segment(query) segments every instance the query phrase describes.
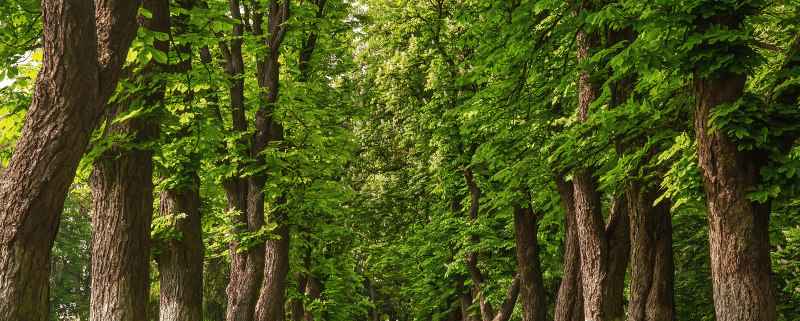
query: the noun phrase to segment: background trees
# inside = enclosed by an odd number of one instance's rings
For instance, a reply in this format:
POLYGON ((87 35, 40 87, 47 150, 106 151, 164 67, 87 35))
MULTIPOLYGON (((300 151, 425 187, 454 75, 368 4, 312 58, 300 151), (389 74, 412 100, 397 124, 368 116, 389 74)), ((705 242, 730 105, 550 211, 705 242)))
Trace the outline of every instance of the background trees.
MULTIPOLYGON (((57 20, 55 2, 0 1, 0 48, 3 82, 0 90, 3 236, 0 315, 19 319, 302 320, 699 320, 792 320, 799 317, 797 175, 798 91, 798 11, 794 1, 728 1, 430 1, 146 1, 125 7, 126 19, 99 3, 100 21, 86 13, 62 16, 99 29, 96 37, 80 37, 57 20), (77 55, 80 42, 100 53, 95 67, 80 67, 85 59, 57 59, 58 54, 77 55), (138 4, 138 27, 131 24, 138 4)), ((65 9, 90 8, 79 1, 65 9)))

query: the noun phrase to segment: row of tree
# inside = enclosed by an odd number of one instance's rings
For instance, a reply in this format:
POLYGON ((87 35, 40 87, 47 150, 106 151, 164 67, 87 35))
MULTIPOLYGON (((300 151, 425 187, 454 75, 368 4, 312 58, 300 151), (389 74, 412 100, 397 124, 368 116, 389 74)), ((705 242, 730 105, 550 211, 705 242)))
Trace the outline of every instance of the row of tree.
POLYGON ((528 1, 282 0, 227 1, 147 0, 129 2, 0 0, 1 76, 13 81, 0 90, 0 146, 4 169, 0 181, 0 320, 88 319, 93 320, 525 320, 791 320, 799 317, 800 219, 795 192, 800 166, 796 141, 800 131, 800 12, 795 1, 528 1))

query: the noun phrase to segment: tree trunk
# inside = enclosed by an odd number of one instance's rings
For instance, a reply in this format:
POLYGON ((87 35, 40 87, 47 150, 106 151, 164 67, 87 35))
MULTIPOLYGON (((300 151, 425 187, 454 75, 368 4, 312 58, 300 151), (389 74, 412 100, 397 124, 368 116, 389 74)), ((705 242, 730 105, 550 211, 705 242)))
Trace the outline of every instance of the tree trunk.
POLYGON ((174 215, 185 215, 185 217, 176 220, 170 232, 180 232, 179 238, 169 238, 158 241, 159 251, 156 257, 160 271, 160 311, 159 315, 161 321, 203 321, 202 309, 203 305, 203 262, 205 254, 202 237, 202 229, 201 214, 199 210, 200 202, 199 186, 200 179, 196 172, 181 173, 188 182, 183 189, 166 190, 161 193, 159 216, 174 215))
POLYGON ((520 290, 520 276, 521 275, 517 274, 510 285, 507 293, 506 298, 501 304, 500 310, 498 312, 491 320, 494 321, 508 321, 510 318, 516 304, 517 300, 520 290))
POLYGON ((0 242, 0 320, 46 320, 48 316, 50 256, 64 202, 82 155, 101 116, 106 102, 116 87, 125 56, 136 31, 134 20, 139 4, 135 1, 99 3, 96 8, 91 0, 42 1, 43 49, 42 67, 37 77, 33 101, 15 150, 0 182, 0 225, 2 229, 0 242))
MULTIPOLYGON (((603 224, 602 206, 594 167, 579 165, 576 169, 573 177, 575 205, 581 256, 581 279, 583 290, 585 316, 587 320, 597 321, 606 320, 619 320, 624 319, 623 292, 626 269, 630 251, 629 222, 627 211, 627 197, 623 194, 615 198, 607 224, 603 224)), ((579 77, 579 95, 578 116, 581 123, 587 122, 590 105, 599 98, 599 85, 589 79, 591 75, 589 70, 582 70, 579 77)), ((589 60, 597 45, 598 37, 581 29, 575 38, 578 44, 578 62, 584 62, 589 60)))
POLYGON ((631 224, 630 236, 632 245, 631 268, 631 280, 630 301, 628 311, 628 321, 651 320, 674 320, 675 309, 674 302, 674 268, 672 242, 672 230, 669 200, 665 199, 654 206, 655 201, 660 195, 659 189, 655 187, 658 182, 646 182, 640 179, 628 181, 628 189, 629 209, 631 224))
MULTIPOLYGON (((152 151, 133 148, 118 145, 110 148, 95 160, 89 182, 92 191, 94 207, 92 278, 92 299, 90 320, 143 320, 148 318, 150 276, 149 272, 150 248, 150 228, 153 212, 152 151)), ((120 135, 133 138, 133 142, 143 142, 159 131, 156 125, 139 118, 113 123, 114 119, 129 108, 131 101, 127 101, 111 104, 107 107, 105 118, 107 122, 105 136, 120 135)), ((159 32, 169 32, 169 9, 167 1, 147 0, 142 3, 154 16, 149 19, 139 16, 138 25, 159 32)), ((164 99, 163 84, 155 86, 154 91, 142 98, 144 105, 152 105, 164 99)), ((169 45, 163 41, 157 41, 153 45, 165 53, 169 45)), ((140 72, 147 75, 153 71, 153 65, 149 65, 140 72)), ((134 98, 142 95, 134 93, 134 98)))
POLYGON ((324 289, 324 284, 318 279, 310 275, 306 290, 308 300, 304 308, 305 312, 302 321, 314 321, 314 314, 309 307, 314 301, 319 300, 324 289))
MULTIPOLYGON (((709 130, 718 120, 709 125, 710 111, 719 105, 735 101, 743 92, 747 78, 746 74, 724 73, 713 80, 699 76, 706 70, 696 70, 694 82, 695 104, 695 128, 699 166, 703 173, 702 178, 708 212, 711 265, 716 316, 719 321, 776 320, 776 303, 769 251, 769 217, 771 213, 771 198, 764 203, 752 202, 747 197, 749 187, 758 186, 762 181, 760 170, 767 160, 765 151, 753 150, 739 150, 738 143, 718 129, 709 135, 709 130)), ((694 24, 698 32, 704 32, 711 24, 723 26, 737 31, 743 22, 743 17, 729 16, 696 20, 694 24)))
MULTIPOLYGON (((226 291, 228 298, 226 321, 250 321, 254 320, 258 295, 263 278, 264 260, 265 253, 262 244, 246 249, 241 249, 235 241, 231 241, 230 248, 231 271, 229 284, 226 291)), ((244 65, 242 51, 242 44, 243 28, 240 5, 238 0, 229 0, 229 6, 231 17, 237 21, 233 26, 232 32, 233 38, 229 49, 222 41, 220 47, 227 62, 227 72, 231 78, 233 85, 230 89, 233 130, 237 133, 243 133, 248 130, 244 102, 244 65)), ((231 227, 231 234, 235 235, 242 232, 253 233, 259 231, 264 224, 262 199, 258 208, 251 208, 247 201, 250 194, 250 186, 248 181, 240 176, 245 164, 236 164, 238 173, 226 179, 222 184, 225 191, 227 204, 226 211, 238 211, 233 220, 238 226, 231 227), (263 212, 255 212, 259 207, 263 212)), ((239 145, 247 145, 247 141, 239 140, 233 143, 239 145)), ((236 155, 241 157, 245 155, 236 155)))
MULTIPOLYGON (((481 287, 483 280, 483 276, 478 266, 478 252, 471 251, 467 253, 466 260, 468 271, 473 282, 474 293, 477 297, 482 320, 487 321, 492 320, 494 316, 493 309, 490 303, 486 299, 481 287)), ((464 173, 470 195, 470 199, 469 216, 470 220, 475 221, 478 219, 480 203, 481 191, 474 179, 471 169, 467 168, 464 173)), ((471 237, 471 244, 477 244, 480 240, 478 235, 473 234, 471 237)), ((471 156, 477 148, 477 144, 473 144, 468 154, 471 156)))
POLYGON ((555 305, 555 321, 584 321, 584 313, 581 277, 580 254, 575 207, 574 202, 574 187, 572 183, 564 180, 563 175, 558 175, 556 182, 561 200, 565 210, 566 221, 564 271, 555 305))
MULTIPOLYGON (((273 118, 279 90, 280 48, 288 29, 287 21, 290 15, 290 2, 286 1, 270 0, 266 40, 269 53, 265 60, 258 62, 258 86, 267 90, 263 95, 266 104, 259 107, 255 115, 255 131, 251 138, 251 156, 258 165, 266 165, 266 159, 262 153, 270 142, 284 142, 284 132, 282 124, 273 118)), ((285 286, 289 268, 290 234, 288 224, 288 216, 283 207, 286 203, 285 195, 282 191, 277 199, 271 220, 277 225, 269 239, 265 240, 266 256, 265 255, 263 287, 256 306, 256 319, 262 321, 277 321, 284 320, 285 286)), ((264 215, 264 205, 265 197, 263 191, 267 178, 263 171, 255 174, 250 180, 248 209, 251 216, 264 215)), ((253 23, 253 29, 259 34, 263 33, 261 23, 253 23)))
POLYGON ((514 215, 516 250, 520 284, 522 316, 522 321, 541 321, 545 320, 546 314, 546 309, 542 275, 539 254, 539 248, 537 236, 538 232, 538 221, 540 216, 534 214, 534 213, 528 201, 528 207, 523 208, 519 203, 514 208, 514 215))

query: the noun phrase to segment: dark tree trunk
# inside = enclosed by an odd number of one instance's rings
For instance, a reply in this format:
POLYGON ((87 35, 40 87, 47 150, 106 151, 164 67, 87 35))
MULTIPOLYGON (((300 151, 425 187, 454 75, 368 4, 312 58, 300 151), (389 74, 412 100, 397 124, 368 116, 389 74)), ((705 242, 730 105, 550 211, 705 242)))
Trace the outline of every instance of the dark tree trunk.
POLYGON ((64 202, 82 155, 89 141, 92 132, 100 120, 106 102, 115 89, 127 51, 136 31, 135 16, 139 3, 135 1, 100 3, 95 6, 91 0, 42 1, 43 49, 42 67, 37 77, 32 105, 25 120, 25 124, 12 157, 0 180, 0 217, 0 293, 0 320, 46 320, 48 316, 50 256, 64 202))
MULTIPOLYGON (((492 320, 494 316, 493 309, 490 303, 486 299, 481 287, 483 280, 483 276, 478 266, 478 253, 471 251, 467 253, 466 260, 468 271, 473 282, 474 294, 478 296, 478 302, 482 320, 487 321, 492 320)), ((469 216, 470 220, 475 221, 478 219, 480 204, 481 191, 474 179, 471 169, 468 168, 464 170, 465 178, 470 195, 470 199, 469 216)), ((471 244, 477 244, 480 240, 478 235, 473 234, 471 237, 471 244)), ((468 155, 472 156, 477 148, 477 144, 473 144, 472 148, 468 151, 468 155)))
POLYGON ((160 271, 160 311, 159 315, 161 321, 203 321, 202 309, 203 305, 203 262, 205 254, 202 237, 202 229, 201 214, 199 210, 200 202, 199 188, 200 180, 196 172, 180 173, 186 182, 183 189, 166 190, 161 193, 160 200, 160 216, 185 214, 185 218, 177 219, 170 232, 180 232, 180 238, 170 238, 158 241, 159 252, 156 257, 160 271))
MULTIPOLYGON (((763 203, 749 201, 747 197, 749 187, 757 186, 763 181, 759 170, 767 161, 768 152, 756 150, 739 150, 738 143, 718 128, 709 134, 710 125, 715 125, 718 120, 709 125, 710 111, 719 105, 735 101, 743 92, 747 78, 746 74, 724 73, 713 79, 703 78, 699 75, 706 70, 696 70, 694 82, 695 104, 695 128, 699 166, 702 170, 702 178, 708 212, 711 265, 716 316, 719 321, 762 320, 767 321, 776 320, 776 303, 769 251, 770 244, 768 235, 771 198, 763 203)), ((730 16, 696 20, 694 24, 698 32, 705 32, 711 24, 727 27, 731 30, 738 30, 744 21, 743 17, 730 16)))
POLYGON ((480 320, 480 315, 473 315, 469 309, 473 302, 473 298, 471 292, 464 284, 467 278, 463 277, 456 277, 456 293, 459 303, 461 314, 464 321, 476 321, 480 320))
POLYGON ((314 321, 314 314, 309 307, 315 301, 319 300, 324 289, 324 284, 317 278, 310 276, 308 280, 306 291, 308 300, 304 309, 305 311, 302 321, 314 321))
MULTIPOLYGON (((169 215, 177 216, 182 214, 186 217, 177 219, 167 233, 180 233, 178 238, 161 235, 156 240, 158 251, 155 257, 160 271, 160 305, 159 320, 164 321, 203 321, 203 264, 205 253, 202 236, 202 219, 200 211, 200 178, 197 172, 200 168, 200 155, 195 152, 189 152, 188 159, 178 166, 179 170, 165 173, 177 182, 174 186, 161 192, 159 216, 163 217, 169 215)), ((189 27, 185 22, 190 18, 185 12, 177 15, 173 24, 176 28, 175 36, 180 36, 187 33, 189 27)), ((170 72, 176 75, 188 73, 192 68, 190 60, 184 59, 170 67, 170 72)), ((191 55, 191 47, 187 43, 175 46, 176 51, 183 55, 191 55)), ((192 137, 189 125, 177 132, 177 138, 192 137)), ((182 9, 191 10, 194 6, 193 2, 180 0, 178 3, 182 9)), ((169 4, 163 0, 163 12, 169 18, 169 4)), ((191 101, 194 93, 190 91, 183 96, 183 101, 191 101)), ((170 30, 167 23, 165 32, 170 30)))
POLYGON ((628 181, 629 210, 631 223, 630 237, 632 245, 631 268, 631 280, 630 301, 628 309, 628 321, 651 320, 674 320, 675 309, 674 302, 674 268, 672 242, 672 230, 669 200, 665 199, 654 206, 655 201, 661 194, 656 186, 657 182, 646 182, 640 179, 628 181))
MULTIPOLYGON (((229 283, 226 291, 228 298, 226 317, 227 321, 250 321, 254 320, 258 295, 263 278, 265 248, 260 244, 247 249, 241 249, 236 242, 232 241, 230 245, 231 274, 229 283)), ((234 132, 243 133, 248 130, 244 102, 244 65, 242 51, 242 38, 244 31, 241 14, 241 9, 238 0, 229 0, 230 16, 238 22, 233 25, 232 33, 234 37, 229 48, 223 42, 220 47, 227 62, 227 72, 231 78, 233 85, 230 90, 233 125, 234 132)), ((240 176, 245 164, 236 164, 238 173, 223 182, 227 204, 226 211, 238 211, 233 220, 240 226, 235 226, 230 230, 233 235, 244 231, 251 233, 257 232, 264 226, 263 209, 263 200, 252 209, 249 204, 250 186, 248 180, 240 176), (262 212, 256 212, 260 208, 262 212)), ((245 140, 233 142, 240 146, 248 144, 245 140)))
MULTIPOLYGON (((264 94, 265 105, 258 108, 255 115, 255 131, 251 138, 251 156, 259 166, 267 163, 262 153, 270 142, 284 142, 284 132, 282 124, 273 118, 279 90, 280 48, 288 29, 286 22, 290 15, 290 2, 286 1, 270 0, 266 39, 269 54, 264 61, 258 61, 258 86, 267 90, 264 94)), ((287 202, 284 193, 277 198, 271 220, 277 226, 272 232, 272 236, 265 241, 266 253, 265 257, 263 287, 256 306, 256 319, 260 321, 278 321, 286 319, 284 310, 286 281, 289 269, 289 259, 290 237, 287 212, 283 207, 287 202)), ((259 216, 263 218, 265 197, 263 191, 267 178, 264 172, 258 172, 250 179, 248 212, 251 217, 259 216)), ((254 33, 262 34, 261 22, 253 24, 254 33)))
POLYGON ((555 321, 584 321, 583 297, 582 292, 580 258, 580 254, 577 225, 574 201, 574 187, 572 183, 564 180, 563 175, 559 175, 556 179, 556 182, 561 200, 565 210, 566 221, 564 271, 555 305, 555 321))
MULTIPOLYGON (((152 151, 116 145, 107 150, 95 160, 89 182, 92 191, 94 207, 92 278, 92 290, 90 320, 143 320, 148 318, 150 275, 149 277, 150 228, 153 212, 152 151)), ((132 138, 135 143, 145 141, 157 133, 157 125, 140 118, 134 118, 114 123, 114 119, 130 107, 130 99, 122 102, 110 104, 105 112, 106 128, 105 136, 120 135, 132 138)), ((169 32, 169 7, 165 0, 145 0, 142 5, 154 15, 149 19, 139 16, 138 25, 158 32, 169 32)), ((152 105, 164 99, 163 84, 154 84, 154 91, 143 97, 143 104, 152 105)), ((153 44, 160 50, 166 52, 167 42, 158 41, 153 44)), ((142 69, 142 74, 150 74, 154 68, 152 64, 142 69)))
MULTIPOLYGON (((150 229, 153 212, 152 151, 125 148, 118 145, 107 150, 95 160, 89 180, 93 198, 94 215, 93 219, 92 288, 90 320, 145 320, 149 318, 148 310, 150 278, 149 273, 150 229)), ((126 102, 108 105, 106 135, 133 135, 140 142, 156 130, 151 124, 144 124, 138 118, 112 124, 113 120, 130 105, 126 102)))
MULTIPOLYGON (((623 194, 615 198, 607 224, 603 223, 602 206, 598 190, 599 186, 593 166, 578 165, 573 176, 575 205, 581 256, 581 280, 583 289, 585 317, 590 320, 619 320, 624 318, 623 297, 624 282, 630 247, 629 233, 630 225, 627 210, 627 197, 623 194)), ((579 95, 578 116, 581 123, 587 120, 590 106, 599 96, 599 85, 590 79, 590 70, 582 70, 579 77, 579 95)), ((597 45, 597 36, 582 30, 577 33, 576 40, 578 44, 578 62, 588 61, 597 45)))
POLYGON ((528 201, 527 207, 523 207, 519 204, 514 207, 515 239, 516 243, 517 261, 520 283, 522 315, 522 321, 541 321, 545 320, 546 314, 546 310, 543 281, 539 253, 539 248, 537 236, 538 232, 538 222, 540 217, 534 213, 528 201))

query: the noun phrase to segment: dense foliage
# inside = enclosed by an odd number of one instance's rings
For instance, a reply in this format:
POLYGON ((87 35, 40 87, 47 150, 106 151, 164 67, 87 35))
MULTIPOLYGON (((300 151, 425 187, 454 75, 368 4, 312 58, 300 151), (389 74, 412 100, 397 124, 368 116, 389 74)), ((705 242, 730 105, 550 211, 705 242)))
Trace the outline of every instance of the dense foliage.
MULTIPOLYGON (((295 319, 289 302, 298 302, 310 320, 466 320, 459 296, 470 293, 467 313, 480 316, 486 304, 498 314, 519 274, 515 214, 528 208, 535 217, 546 319, 553 319, 564 274, 568 214, 556 183, 591 167, 606 219, 616 212, 618 202, 637 181, 658 192, 656 203, 669 205, 674 266, 674 320, 729 320, 715 315, 706 194, 698 161, 695 111, 697 82, 746 75, 745 92, 732 102, 714 107, 708 127, 733 139, 740 150, 768 155, 768 162, 759 167, 760 183, 747 187, 749 202, 771 205, 769 242, 778 320, 800 320, 800 197, 797 192, 800 161, 795 139, 784 145, 783 137, 800 135, 800 64, 800 37, 800 5, 795 1, 642 1, 450 0, 291 1, 286 36, 280 45, 278 101, 268 102, 268 89, 259 78, 271 53, 264 34, 254 29, 257 19, 270 20, 270 1, 244 1, 233 15, 229 1, 207 1, 170 1, 171 33, 139 29, 126 58, 127 77, 120 81, 112 101, 127 106, 113 121, 96 128, 64 208, 51 259, 50 317, 55 320, 88 319, 93 211, 87 180, 94 159, 114 148, 153 151, 155 193, 199 190, 203 246, 203 313, 206 320, 224 320, 233 253, 250 251, 280 237, 275 231, 287 226, 290 240, 285 313, 295 319), (224 185, 237 178, 263 179, 264 226, 253 231, 240 219, 241 209, 233 207, 224 185), (155 135, 107 135, 106 125, 133 120, 159 127, 155 135), (269 121, 281 125, 281 140, 270 140, 263 150, 253 151, 264 107, 269 121), (580 108, 585 81, 597 84, 598 94, 587 111, 580 108), (742 17, 742 24, 734 29, 713 20, 730 16, 742 17), (579 33, 594 38, 595 46, 580 54, 579 33), (244 63, 239 72, 230 66, 238 46, 244 63), (241 115, 233 92, 239 82, 243 84, 241 115), (161 90, 163 97, 154 102, 150 97, 161 90), (158 42, 167 43, 169 50, 158 50, 158 42), (698 20, 713 22, 700 29, 698 20)), ((36 1, 0 1, 0 165, 7 166, 32 98, 36 73, 42 60, 40 6, 36 1)), ((151 252, 151 316, 158 319, 159 267, 155 262, 166 241, 182 238, 178 225, 187 214, 159 215, 160 198, 154 197, 151 252)), ((511 320, 523 320, 523 307, 514 295, 511 320)), ((622 304, 632 300, 630 266, 622 304)), ((154 15, 141 8, 140 18, 154 15)))

